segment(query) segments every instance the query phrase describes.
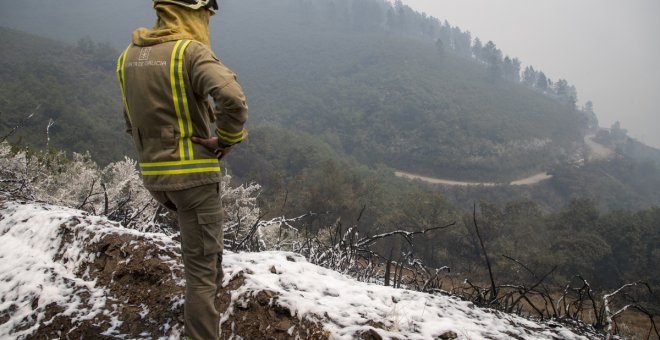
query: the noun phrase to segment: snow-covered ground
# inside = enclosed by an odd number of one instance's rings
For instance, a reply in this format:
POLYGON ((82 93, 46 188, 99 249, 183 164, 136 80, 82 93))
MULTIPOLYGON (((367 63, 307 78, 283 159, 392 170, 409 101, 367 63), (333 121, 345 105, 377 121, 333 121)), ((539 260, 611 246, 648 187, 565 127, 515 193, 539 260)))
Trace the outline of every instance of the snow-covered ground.
POLYGON ((460 339, 585 339, 556 324, 551 327, 508 314, 476 307, 472 303, 445 296, 440 296, 355 281, 351 278, 333 271, 308 263, 302 256, 285 252, 264 252, 258 253, 231 254, 225 257, 226 282, 239 273, 246 275, 246 283, 232 295, 238 297, 249 291, 255 292, 266 289, 274 292, 280 297, 276 300, 296 315, 318 320, 337 339, 350 339, 372 328, 374 322, 381 323, 375 330, 385 339, 435 339, 448 332, 455 332, 460 339))
MULTIPOLYGON (((179 287, 181 292, 184 284, 179 257, 173 250, 179 247, 171 238, 163 234, 145 233, 123 228, 118 224, 102 217, 90 216, 83 211, 40 203, 3 202, 0 196, 0 339, 27 338, 121 338, 125 336, 122 326, 127 329, 126 316, 142 315, 144 322, 154 322, 146 317, 149 311, 140 301, 127 301, 139 293, 137 285, 123 288, 134 293, 122 295, 116 287, 129 276, 125 271, 134 271, 133 266, 148 267, 150 254, 157 255, 156 263, 168 269, 161 271, 178 277, 167 278, 168 284, 163 288, 179 287), (147 256, 135 258, 113 254, 134 254, 136 249, 146 249, 147 256), (109 267, 111 257, 116 257, 120 260, 109 267), (107 268, 113 268, 112 272, 106 273, 107 268)), ((175 338, 181 334, 176 320, 164 320, 153 329, 167 329, 168 338, 175 338)), ((171 298, 169 310, 181 305, 182 292, 163 294, 171 298)))
MULTIPOLYGON (((174 250, 178 247, 175 240, 163 234, 148 234, 126 229, 101 217, 89 216, 81 211, 38 203, 0 202, 0 338, 18 338, 46 334, 64 337, 87 322, 102 336, 112 338, 179 338, 182 328, 180 319, 172 318, 165 320, 163 315, 180 313, 182 286, 180 262, 174 250), (120 286, 127 273, 118 271, 134 265, 132 271, 137 271, 148 264, 159 270, 134 276, 154 283, 146 289, 120 286), (140 290, 141 294, 170 295, 162 302, 155 303, 158 298, 132 298, 121 295, 123 290, 140 290), (113 255, 120 260, 114 267, 108 265, 113 255), (101 274, 109 268, 115 271, 107 279, 101 274), (152 247, 154 250, 139 252, 139 247, 152 247), (151 324, 142 329, 140 323, 151 324)), ((245 281, 238 287, 230 291, 228 308, 222 314, 223 338, 229 338, 235 323, 251 321, 233 317, 237 310, 246 308, 247 300, 267 290, 270 294, 266 305, 289 311, 293 319, 306 320, 322 326, 328 339, 353 339, 366 332, 376 333, 384 339, 435 339, 442 335, 464 339, 586 339, 557 324, 539 323, 516 316, 477 307, 470 303, 451 297, 433 295, 360 282, 339 273, 310 264, 300 255, 285 252, 225 253, 223 264, 225 272, 224 285, 228 287, 239 278, 245 281)), ((285 331, 293 335, 298 324, 294 323, 285 331)), ((236 340, 242 334, 232 334, 236 340)))
MULTIPOLYGON (((0 223, 0 288, 1 295, 0 312, 10 317, 0 326, 0 338, 23 337, 31 334, 42 324, 53 323, 52 315, 47 315, 47 306, 57 305, 59 314, 69 316, 74 324, 84 319, 90 319, 101 313, 113 314, 113 310, 106 310, 107 294, 102 287, 96 287, 94 280, 86 280, 75 274, 83 259, 94 254, 81 253, 81 245, 75 240, 66 245, 62 240, 59 225, 69 221, 73 217, 81 213, 70 209, 34 204, 23 204, 8 203, 2 211, 0 223), (84 300, 80 297, 83 293, 90 297, 84 300)), ((88 226, 90 232, 101 231, 94 228, 94 223, 88 226)))

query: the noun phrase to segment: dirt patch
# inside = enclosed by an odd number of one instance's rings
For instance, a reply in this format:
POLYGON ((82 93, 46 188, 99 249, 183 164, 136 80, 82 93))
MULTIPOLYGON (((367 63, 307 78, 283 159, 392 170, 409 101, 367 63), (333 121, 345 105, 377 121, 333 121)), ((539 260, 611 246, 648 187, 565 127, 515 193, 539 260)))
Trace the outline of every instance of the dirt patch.
POLYGON ((243 275, 238 275, 225 287, 216 304, 222 312, 233 307, 233 311, 228 320, 223 323, 221 328, 222 332, 221 339, 230 339, 234 334, 247 339, 272 339, 283 340, 296 338, 309 339, 329 339, 330 334, 326 331, 316 322, 305 319, 301 320, 292 314, 288 308, 281 306, 278 302, 277 293, 266 290, 242 294, 235 299, 234 306, 231 306, 231 294, 245 284, 243 275))
MULTIPOLYGON (((100 284, 107 288, 121 303, 118 312, 118 319, 124 321, 119 328, 120 333, 135 336, 145 333, 155 336, 166 336, 172 328, 182 328, 183 320, 183 297, 184 293, 183 268, 180 262, 180 256, 175 249, 169 249, 162 244, 155 244, 150 241, 131 235, 110 234, 103 237, 97 242, 89 246, 88 250, 99 255, 87 272, 100 284)), ((88 268, 81 268, 81 273, 85 272, 88 268)))
MULTIPOLYGON (((94 236, 79 225, 92 223, 84 218, 74 218, 60 225, 59 235, 63 240, 55 259, 66 264, 65 251, 76 241, 85 243, 85 252, 90 253, 90 260, 82 262, 75 275, 86 280, 96 280, 96 287, 102 287, 108 293, 103 312, 90 319, 74 321, 70 316, 61 315, 63 308, 54 303, 45 307, 46 319, 30 337, 39 338, 90 338, 99 339, 112 338, 119 334, 134 338, 148 335, 153 337, 171 336, 173 329, 183 329, 183 272, 177 247, 159 242, 134 234, 115 232, 94 236)), ((81 297, 83 307, 89 307, 89 292, 80 291, 75 294, 81 297)))

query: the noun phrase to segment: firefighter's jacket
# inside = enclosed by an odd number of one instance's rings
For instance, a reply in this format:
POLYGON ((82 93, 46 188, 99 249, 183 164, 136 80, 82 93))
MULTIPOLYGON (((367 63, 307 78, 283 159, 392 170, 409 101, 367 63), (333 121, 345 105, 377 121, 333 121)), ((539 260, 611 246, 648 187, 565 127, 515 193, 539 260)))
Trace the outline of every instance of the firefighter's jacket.
POLYGON ((213 152, 198 144, 192 143, 191 137, 210 138, 214 135, 218 137, 220 146, 230 146, 243 140, 247 134, 243 126, 247 118, 247 106, 245 97, 234 73, 222 64, 207 46, 197 41, 186 39, 174 40, 148 45, 137 46, 134 33, 134 42, 120 55, 117 65, 117 74, 124 101, 124 110, 127 132, 131 134, 138 153, 140 171, 146 188, 153 191, 170 191, 181 190, 220 181, 221 176, 219 163, 213 152), (215 101, 215 110, 208 102, 209 95, 215 101))

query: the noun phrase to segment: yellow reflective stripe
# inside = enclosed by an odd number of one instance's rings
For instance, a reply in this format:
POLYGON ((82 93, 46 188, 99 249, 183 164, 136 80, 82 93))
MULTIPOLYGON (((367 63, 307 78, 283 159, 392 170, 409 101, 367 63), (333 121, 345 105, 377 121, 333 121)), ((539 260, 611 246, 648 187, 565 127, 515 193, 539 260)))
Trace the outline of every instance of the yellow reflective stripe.
POLYGON ((180 159, 194 159, 193 148, 191 139, 192 133, 192 124, 185 86, 183 71, 183 54, 185 49, 191 41, 189 40, 178 40, 174 46, 171 57, 170 76, 171 90, 181 136, 179 140, 179 147, 180 159))
POLYGON ((190 152, 189 159, 194 159, 193 148, 191 139, 193 132, 192 124, 188 102, 183 74, 183 54, 185 50, 191 41, 187 40, 183 45, 180 50, 178 60, 179 64, 178 68, 180 89, 182 97, 185 114, 186 121, 188 130, 182 133, 182 137, 186 140, 190 152))
POLYGON ((241 141, 245 138, 246 130, 242 130, 241 132, 235 134, 231 134, 227 133, 223 130, 216 128, 216 133, 217 137, 227 142, 232 143, 236 143, 241 141), (232 138, 230 137, 234 137, 237 136, 237 138, 232 138))
MULTIPOLYGON (((179 104, 179 97, 177 93, 175 73, 175 65, 177 53, 178 46, 183 42, 180 40, 176 42, 176 43, 173 49, 171 57, 170 70, 170 77, 171 89, 173 97, 174 106, 179 126, 179 131, 183 132, 183 121, 181 118, 181 114, 179 104)), ((180 138, 179 143, 180 159, 185 159, 183 138, 180 138)))
POLYGON ((142 175, 168 175, 181 174, 205 172, 216 172, 220 171, 219 161, 215 158, 208 159, 190 160, 157 162, 144 162, 139 164, 142 175))
POLYGON ((132 120, 128 106, 125 94, 124 85, 125 74, 124 69, 126 55, 131 45, 129 45, 120 56, 117 62, 117 66, 116 70, 121 92, 123 104, 128 118, 130 123, 132 124, 132 120))
POLYGON ((155 162, 150 162, 140 163, 140 167, 146 167, 165 166, 188 165, 193 164, 218 163, 218 160, 214 158, 208 159, 187 160, 177 161, 155 162))
POLYGON ((237 143, 243 140, 243 137, 232 139, 221 136, 223 135, 218 135, 219 138, 227 142, 232 143, 237 143))
POLYGON ((216 129, 216 130, 218 134, 222 134, 228 137, 236 137, 241 136, 247 131, 244 129, 236 133, 230 133, 226 131, 219 128, 216 129))
POLYGON ((146 176, 155 175, 168 175, 187 174, 191 173, 210 172, 218 172, 222 169, 219 166, 217 167, 195 168, 191 169, 180 169, 166 170, 162 170, 148 171, 150 170, 141 171, 142 175, 146 176))

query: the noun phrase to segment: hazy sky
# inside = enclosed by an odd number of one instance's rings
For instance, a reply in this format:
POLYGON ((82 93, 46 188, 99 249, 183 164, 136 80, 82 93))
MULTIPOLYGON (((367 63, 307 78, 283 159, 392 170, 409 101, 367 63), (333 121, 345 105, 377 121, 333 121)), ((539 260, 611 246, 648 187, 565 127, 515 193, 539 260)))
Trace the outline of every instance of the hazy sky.
POLYGON ((656 148, 660 148, 660 44, 660 0, 421 0, 402 0, 409 6, 469 31, 484 42, 491 40, 506 54, 521 59, 524 65, 531 65, 543 71, 552 79, 564 78, 577 87, 580 104, 592 99, 602 127, 608 127, 617 120, 628 130, 630 135, 656 148))

